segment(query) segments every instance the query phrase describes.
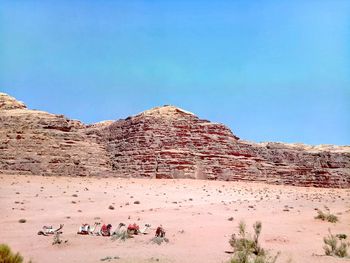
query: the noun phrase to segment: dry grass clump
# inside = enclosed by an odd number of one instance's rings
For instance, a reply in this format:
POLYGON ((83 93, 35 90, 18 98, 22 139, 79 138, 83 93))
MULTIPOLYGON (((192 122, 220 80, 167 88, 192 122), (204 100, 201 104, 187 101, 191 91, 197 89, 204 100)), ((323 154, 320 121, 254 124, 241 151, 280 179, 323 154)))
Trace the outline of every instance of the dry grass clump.
POLYGON ((167 243, 169 242, 169 238, 168 240, 167 238, 158 236, 159 237, 153 237, 151 240, 152 243, 160 245, 164 242, 167 243))
POLYGON ((126 241, 127 239, 131 238, 131 235, 127 232, 129 231, 121 231, 116 233, 115 233, 111 236, 111 240, 114 241, 118 240, 122 241, 126 241))
POLYGON ((319 219, 323 221, 327 221, 333 223, 339 222, 338 221, 338 217, 335 215, 331 214, 329 210, 326 211, 328 212, 323 212, 322 210, 318 209, 317 211, 318 215, 314 218, 317 219, 319 219))
POLYGON ((274 256, 269 255, 269 253, 262 248, 259 243, 259 237, 261 233, 262 225, 260 221, 258 221, 253 225, 254 233, 253 237, 248 233, 246 231, 246 226, 244 222, 239 222, 239 232, 238 239, 234 233, 229 241, 230 244, 233 249, 233 256, 230 261, 230 263, 272 263, 276 262, 279 253, 274 256))
MULTIPOLYGON (((8 245, 4 244, 0 244, 0 262, 3 263, 23 263, 24 261, 22 256, 18 253, 13 253, 8 245)), ((31 263, 31 261, 28 262, 31 263)))
POLYGON ((53 245, 58 245, 63 243, 67 243, 69 241, 67 240, 63 241, 61 238, 60 234, 61 236, 61 233, 59 232, 55 232, 53 238, 52 246, 53 245))
POLYGON ((329 228, 329 232, 328 236, 323 238, 324 244, 325 242, 324 248, 323 246, 326 255, 331 256, 342 257, 340 258, 348 257, 348 253, 347 251, 350 246, 350 243, 346 241, 348 235, 342 234, 333 235, 329 228))

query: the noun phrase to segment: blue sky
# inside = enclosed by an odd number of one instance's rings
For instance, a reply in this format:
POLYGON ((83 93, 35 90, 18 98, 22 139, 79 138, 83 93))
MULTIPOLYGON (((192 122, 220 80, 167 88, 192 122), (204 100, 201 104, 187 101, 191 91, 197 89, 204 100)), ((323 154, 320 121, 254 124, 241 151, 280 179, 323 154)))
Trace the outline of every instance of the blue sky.
POLYGON ((226 124, 237 135, 243 139, 257 141, 303 142, 310 144, 350 144, 350 1, 245 1, 166 1, 162 0, 126 1, 0 1, 0 91, 8 93, 23 101, 31 108, 40 109, 78 119, 88 123, 109 119, 120 119, 159 105, 172 104, 193 112, 202 118, 226 124))

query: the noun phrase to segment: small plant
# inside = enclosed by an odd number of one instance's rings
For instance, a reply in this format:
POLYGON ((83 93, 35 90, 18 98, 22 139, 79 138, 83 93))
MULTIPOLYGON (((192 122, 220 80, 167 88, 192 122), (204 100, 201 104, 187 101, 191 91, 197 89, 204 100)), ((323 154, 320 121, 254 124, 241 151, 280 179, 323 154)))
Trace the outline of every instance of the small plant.
POLYGON ((314 218, 317 219, 319 219, 323 221, 327 221, 333 223, 339 222, 338 221, 338 217, 330 213, 328 209, 326 213, 325 214, 322 210, 318 209, 317 211, 318 215, 314 218))
POLYGON ((262 228, 262 224, 259 220, 253 225, 254 233, 253 239, 250 234, 246 232, 246 226, 244 222, 239 223, 239 235, 238 239, 234 233, 229 241, 230 244, 233 249, 233 256, 231 259, 230 263, 275 263, 279 254, 278 252, 275 256, 270 256, 269 253, 262 248, 259 243, 259 237, 261 233, 262 228))
POLYGON ((159 237, 153 237, 151 240, 152 243, 160 245, 164 242, 167 243, 169 242, 169 238, 168 240, 167 238, 158 236, 159 237))
POLYGON ((60 233, 59 232, 55 232, 54 236, 53 237, 53 241, 52 245, 59 244, 63 243, 62 242, 62 240, 60 238, 60 233))
POLYGON ((116 259, 120 259, 120 257, 118 256, 113 257, 109 256, 104 257, 106 258, 101 258, 100 261, 108 261, 108 262, 116 259))
POLYGON ((114 233, 111 238, 112 241, 118 240, 125 241, 130 238, 131 238, 131 235, 127 232, 129 231, 119 231, 121 232, 114 233))
POLYGON ((347 235, 345 234, 338 234, 335 236, 341 240, 342 239, 347 239, 347 235))
MULTIPOLYGON (((18 253, 13 253, 9 246, 5 244, 0 244, 0 262, 9 263, 23 263, 24 261, 22 256, 18 253)), ((28 262, 31 263, 31 261, 28 262)))
POLYGON ((325 242, 324 248, 323 246, 326 255, 331 256, 342 257, 340 258, 348 257, 348 253, 347 251, 350 246, 350 242, 346 242, 347 237, 345 234, 341 234, 333 235, 329 228, 329 232, 328 236, 323 238, 324 244, 325 242))

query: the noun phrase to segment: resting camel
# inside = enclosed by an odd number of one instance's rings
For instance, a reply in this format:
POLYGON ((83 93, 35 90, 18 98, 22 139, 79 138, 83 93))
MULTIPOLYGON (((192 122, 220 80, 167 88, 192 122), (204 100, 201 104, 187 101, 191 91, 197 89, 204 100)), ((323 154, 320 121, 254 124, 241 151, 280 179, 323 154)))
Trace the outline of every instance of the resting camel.
POLYGON ((128 231, 125 224, 124 223, 120 223, 115 231, 112 232, 112 240, 116 240, 118 239, 122 240, 126 240, 126 239, 131 237, 131 235, 129 235, 128 231))
POLYGON ((95 222, 94 224, 95 225, 91 227, 89 224, 84 224, 79 227, 79 232, 78 230, 77 234, 86 235, 93 235, 96 229, 100 224, 99 222, 95 222))
POLYGON ((140 230, 139 231, 140 234, 144 234, 145 235, 149 233, 147 231, 150 229, 151 225, 149 224, 145 224, 143 228, 140 230))
POLYGON ((43 230, 40 230, 38 233, 38 235, 42 235, 46 236, 51 235, 57 233, 62 233, 62 231, 59 231, 62 229, 64 225, 62 224, 60 224, 59 228, 55 229, 51 226, 43 226, 43 230))
POLYGON ((99 232, 99 235, 104 236, 110 236, 111 234, 112 225, 110 224, 106 224, 102 225, 102 226, 99 232))
POLYGON ((123 227, 126 225, 123 223, 119 223, 117 228, 112 232, 112 235, 116 235, 120 233, 122 230, 123 232, 123 227))
POLYGON ((145 224, 143 228, 141 229, 140 230, 139 226, 134 223, 135 224, 129 225, 127 230, 130 235, 147 234, 149 233, 147 233, 148 229, 152 226, 149 224, 145 224))

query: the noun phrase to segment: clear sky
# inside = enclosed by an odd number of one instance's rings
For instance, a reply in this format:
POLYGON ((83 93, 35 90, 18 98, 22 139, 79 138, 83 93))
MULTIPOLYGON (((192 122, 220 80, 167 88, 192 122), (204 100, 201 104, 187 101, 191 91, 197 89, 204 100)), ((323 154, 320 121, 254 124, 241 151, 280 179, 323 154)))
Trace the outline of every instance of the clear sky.
POLYGON ((0 0, 0 91, 8 93, 23 101, 30 107, 68 116, 89 123, 103 120, 125 118, 158 105, 171 104, 193 112, 202 118, 226 124, 239 138, 255 141, 303 142, 310 144, 350 144, 350 0, 267 1, 157 0, 129 1, 32 1, 0 0))

